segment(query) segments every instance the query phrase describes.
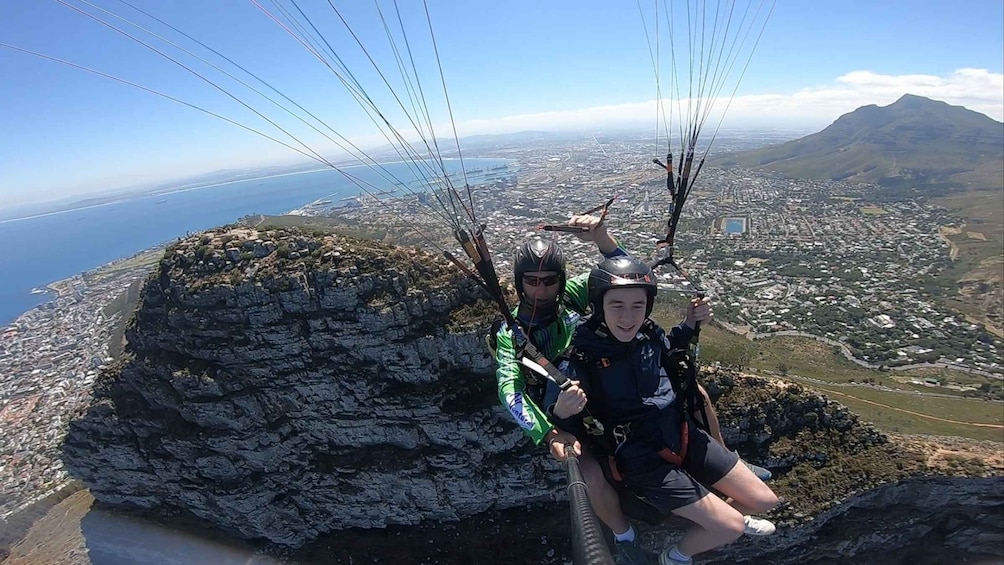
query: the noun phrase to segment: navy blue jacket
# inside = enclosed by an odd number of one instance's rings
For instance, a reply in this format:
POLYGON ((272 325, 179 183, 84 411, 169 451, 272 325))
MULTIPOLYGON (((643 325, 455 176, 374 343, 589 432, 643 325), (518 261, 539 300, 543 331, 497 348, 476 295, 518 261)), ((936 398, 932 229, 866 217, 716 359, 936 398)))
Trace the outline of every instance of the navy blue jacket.
MULTIPOLYGON (((572 341, 574 350, 584 352, 588 359, 577 359, 573 354, 558 367, 570 378, 579 381, 588 398, 586 410, 602 422, 608 434, 618 425, 629 425, 628 441, 616 445, 617 463, 629 472, 631 468, 646 467, 663 461, 656 453, 664 446, 678 452, 680 445, 680 427, 684 413, 667 371, 662 365, 664 354, 673 349, 686 349, 694 330, 682 323, 672 328, 668 335, 655 323, 648 320, 649 328, 642 330, 631 342, 623 343, 610 336, 591 330, 587 324, 578 325, 572 341)), ((576 435, 580 440, 588 440, 580 413, 565 420, 555 419, 559 427, 576 435)), ((545 404, 551 412, 557 398, 558 388, 551 382, 545 404)), ((613 445, 595 445, 601 453, 613 445)))

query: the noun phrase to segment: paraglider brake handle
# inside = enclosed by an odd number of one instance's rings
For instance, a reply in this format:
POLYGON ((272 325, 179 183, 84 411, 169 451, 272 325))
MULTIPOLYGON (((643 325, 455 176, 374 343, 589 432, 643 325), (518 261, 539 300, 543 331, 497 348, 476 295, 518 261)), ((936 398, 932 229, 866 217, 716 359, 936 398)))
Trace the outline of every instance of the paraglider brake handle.
MULTIPOLYGON (((591 228, 582 226, 554 225, 539 225, 538 229, 545 231, 576 233, 582 233, 590 231, 591 228)), ((615 195, 605 202, 605 203, 578 214, 583 216, 602 211, 600 217, 600 221, 595 227, 602 225, 607 216, 609 208, 619 195, 615 195)))
POLYGON ((669 264, 675 267, 675 263, 671 257, 665 257, 650 265, 650 269, 654 270, 664 265, 669 264))

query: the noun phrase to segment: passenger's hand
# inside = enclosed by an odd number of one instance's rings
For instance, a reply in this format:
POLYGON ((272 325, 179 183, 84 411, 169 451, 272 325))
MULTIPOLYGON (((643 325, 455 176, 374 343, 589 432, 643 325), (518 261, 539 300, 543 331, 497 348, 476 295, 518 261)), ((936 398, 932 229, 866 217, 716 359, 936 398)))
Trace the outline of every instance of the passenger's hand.
POLYGON ((559 393, 557 400, 553 409, 553 415, 560 419, 566 419, 582 411, 586 407, 587 399, 585 392, 579 387, 579 382, 572 380, 570 386, 559 393))
POLYGON ((558 461, 563 461, 567 459, 569 455, 581 456, 581 445, 575 436, 565 431, 554 428, 549 433, 547 437, 552 457, 558 461))
POLYGON ((709 322, 713 317, 713 312, 711 306, 711 297, 695 297, 689 303, 684 323, 692 329, 696 328, 697 322, 709 322))
POLYGON ((568 225, 573 226, 588 228, 588 231, 578 232, 574 234, 582 241, 592 242, 596 240, 597 235, 606 236, 606 224, 602 223, 600 217, 591 215, 575 215, 569 220, 568 225))

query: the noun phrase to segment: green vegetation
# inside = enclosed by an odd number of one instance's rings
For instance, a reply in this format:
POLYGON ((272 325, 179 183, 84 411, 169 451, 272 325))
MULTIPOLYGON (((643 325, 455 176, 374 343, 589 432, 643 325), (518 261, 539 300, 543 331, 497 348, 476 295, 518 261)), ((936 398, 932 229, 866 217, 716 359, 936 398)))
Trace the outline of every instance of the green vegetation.
POLYGON ((1004 410, 999 402, 970 399, 961 399, 925 396, 883 391, 868 387, 840 388, 808 383, 806 384, 828 395, 883 431, 910 434, 966 437, 971 439, 1004 442, 1004 410))
MULTIPOLYGON (((780 337, 756 341, 756 354, 749 365, 760 371, 777 374, 829 393, 867 420, 888 431, 922 434, 955 435, 977 439, 1004 440, 1004 406, 1000 402, 965 398, 961 392, 939 387, 935 389, 902 383, 896 378, 913 377, 923 381, 923 373, 905 372, 885 372, 863 368, 847 360, 830 346, 810 339, 780 337), (964 423, 997 425, 993 428, 970 425, 964 423), (934 418, 964 422, 960 424, 942 421, 934 418), (855 386, 826 386, 829 384, 855 386), (901 411, 908 410, 916 414, 901 411)), ((709 345, 720 339, 724 344, 716 347, 727 350, 735 340, 747 341, 743 338, 714 327, 707 329, 704 350, 709 361, 716 350, 709 345)), ((952 378, 972 382, 975 376, 946 371, 952 378)))
POLYGON ((997 188, 985 190, 973 190, 944 196, 934 199, 935 203, 945 207, 965 220, 965 226, 953 233, 947 230, 942 233, 953 246, 954 261, 934 282, 938 287, 952 289, 950 293, 938 293, 947 296, 944 303, 977 321, 986 323, 991 331, 1000 337, 1004 337, 1004 282, 1001 277, 1004 272, 1004 257, 1000 254, 1004 244, 1004 192, 997 188))
POLYGON ((918 96, 906 95, 887 107, 864 106, 842 117, 822 131, 787 143, 731 155, 716 164, 761 167, 793 177, 871 182, 883 187, 882 196, 894 199, 937 194, 963 187, 988 187, 1001 185, 1001 128, 998 122, 982 114, 918 96))
POLYGON ((488 327, 494 319, 501 318, 495 303, 486 298, 470 304, 466 304, 454 309, 450 313, 450 319, 446 329, 453 333, 461 333, 473 330, 482 330, 488 327))
MULTIPOLYGON (((829 395, 884 431, 911 434, 943 435, 1004 442, 1004 405, 999 400, 1002 394, 1000 382, 980 376, 948 370, 881 371, 864 368, 846 359, 835 347, 806 338, 781 337, 752 341, 714 325, 701 329, 701 359, 705 364, 716 362, 742 369, 749 369, 809 386, 829 395), (926 378, 938 378, 943 384, 980 387, 980 392, 968 392, 908 383, 911 379, 922 381, 926 378), (966 398, 977 395, 982 398, 966 398)), ((678 296, 660 299, 652 316, 667 328, 681 319, 686 299, 678 296)))
POLYGON ((320 236, 328 234, 336 234, 359 239, 379 241, 385 240, 388 236, 388 232, 384 230, 373 229, 356 221, 344 218, 335 218, 316 216, 301 216, 297 215, 285 216, 276 216, 258 215, 244 218, 240 221, 241 225, 254 228, 263 231, 277 229, 298 228, 315 236, 320 236))
POLYGON ((157 248, 142 252, 127 258, 99 268, 84 275, 85 280, 90 284, 94 284, 110 278, 117 277, 134 269, 147 268, 152 270, 162 257, 164 252, 164 248, 157 248))
POLYGON ((851 437, 832 429, 804 430, 792 438, 780 438, 771 446, 772 456, 798 461, 790 470, 772 482, 772 489, 786 502, 771 514, 772 518, 788 522, 798 522, 801 516, 814 516, 855 492, 864 490, 882 483, 896 481, 924 471, 926 466, 920 453, 892 444, 865 446, 848 446, 851 437))

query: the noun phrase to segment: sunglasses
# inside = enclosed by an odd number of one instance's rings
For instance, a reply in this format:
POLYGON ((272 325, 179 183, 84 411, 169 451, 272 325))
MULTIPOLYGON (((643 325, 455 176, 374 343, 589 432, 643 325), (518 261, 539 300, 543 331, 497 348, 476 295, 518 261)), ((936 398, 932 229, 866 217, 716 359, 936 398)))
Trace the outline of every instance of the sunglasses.
POLYGON ((546 286, 552 286, 558 284, 560 276, 554 275, 544 277, 524 276, 523 281, 525 285, 536 287, 542 284, 546 286))

